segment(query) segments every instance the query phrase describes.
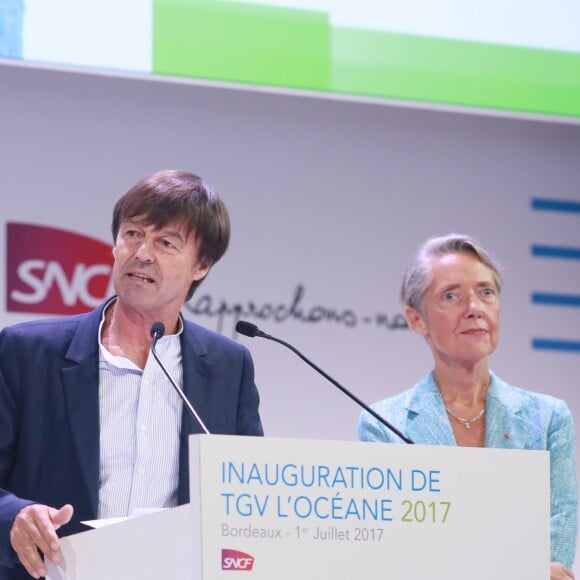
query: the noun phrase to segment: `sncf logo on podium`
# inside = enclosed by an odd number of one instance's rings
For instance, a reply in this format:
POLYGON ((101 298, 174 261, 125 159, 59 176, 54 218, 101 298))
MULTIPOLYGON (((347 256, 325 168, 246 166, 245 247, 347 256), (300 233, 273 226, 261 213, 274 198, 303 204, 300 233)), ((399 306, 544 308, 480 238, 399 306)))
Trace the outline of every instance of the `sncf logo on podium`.
POLYGON ((112 294, 111 277, 113 260, 112 253, 112 246, 80 234, 51 227, 19 223, 7 223, 7 270, 6 274, 7 286, 6 296, 7 304, 7 311, 49 314, 75 314, 89 311, 98 305, 103 299, 112 294))
POLYGON ((229 549, 222 549, 222 570, 233 571, 252 571, 254 563, 254 557, 241 551, 229 549))

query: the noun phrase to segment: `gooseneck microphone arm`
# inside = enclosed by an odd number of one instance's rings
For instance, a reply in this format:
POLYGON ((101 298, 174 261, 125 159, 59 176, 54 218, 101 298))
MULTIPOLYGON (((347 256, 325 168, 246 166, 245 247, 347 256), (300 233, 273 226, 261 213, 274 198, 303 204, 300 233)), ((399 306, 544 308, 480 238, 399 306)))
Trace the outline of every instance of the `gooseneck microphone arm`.
POLYGON ((164 365, 161 361, 156 351, 156 343, 164 334, 165 328, 162 322, 155 322, 151 327, 150 333, 153 339, 151 347, 151 351, 155 359, 186 407, 189 413, 201 428, 205 434, 211 434, 194 408, 191 404, 182 390, 171 376, 164 365))
POLYGON ((245 336, 252 337, 258 336, 281 344, 293 352, 311 367, 315 370, 376 419, 405 442, 412 445, 414 442, 386 420, 375 411, 356 396, 321 369, 292 345, 280 339, 270 335, 262 331, 254 324, 244 321, 238 321, 235 328, 237 332, 245 336))

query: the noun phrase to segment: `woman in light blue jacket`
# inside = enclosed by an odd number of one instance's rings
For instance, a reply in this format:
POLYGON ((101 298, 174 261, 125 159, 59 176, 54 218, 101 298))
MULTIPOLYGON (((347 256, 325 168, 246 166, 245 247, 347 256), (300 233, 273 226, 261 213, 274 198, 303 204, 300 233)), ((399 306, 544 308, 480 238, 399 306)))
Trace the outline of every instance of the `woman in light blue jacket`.
MULTIPOLYGON (((424 337, 433 354, 434 368, 424 379, 409 390, 376 403, 373 408, 415 443, 542 450, 550 451, 551 517, 551 580, 575 578, 570 569, 574 560, 577 530, 577 489, 574 447, 574 426, 571 414, 565 402, 550 396, 531 392, 507 384, 489 369, 489 357, 497 346, 500 305, 501 276, 496 261, 478 242, 465 235, 451 234, 428 240, 420 250, 404 278, 401 294, 409 327, 424 337)), ((396 443, 402 442, 367 412, 362 412, 358 428, 359 440, 396 443)))

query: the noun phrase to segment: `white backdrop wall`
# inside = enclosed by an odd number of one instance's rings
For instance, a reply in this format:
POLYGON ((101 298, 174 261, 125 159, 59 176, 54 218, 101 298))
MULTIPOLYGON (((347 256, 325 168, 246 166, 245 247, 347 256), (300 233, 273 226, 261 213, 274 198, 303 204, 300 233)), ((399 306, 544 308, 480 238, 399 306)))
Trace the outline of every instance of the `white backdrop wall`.
MULTIPOLYGON (((534 210, 531 203, 537 198, 580 202, 580 125, 497 117, 332 100, 39 69, 4 64, 0 66, 0 217, 4 233, 8 222, 45 225, 110 243, 110 216, 114 201, 140 178, 161 168, 183 168, 201 174, 219 191, 229 207, 233 225, 232 245, 186 308, 185 315, 233 337, 236 315, 216 313, 225 305, 269 333, 290 342, 368 403, 413 385, 431 368, 431 356, 422 339, 404 328, 388 327, 399 316, 398 290, 402 273, 417 247, 430 235, 458 231, 474 235, 497 256, 504 268, 501 339, 491 365, 507 382, 565 398, 580 422, 580 351, 540 350, 531 347, 535 337, 580 341, 580 309, 576 306, 546 306, 532 303, 534 291, 580 296, 580 260, 533 257, 533 245, 580 248, 580 212, 534 210), (271 314, 277 306, 286 319, 277 321, 271 314), (330 311, 336 314, 328 319, 308 321, 330 311), (299 286, 303 296, 290 307, 299 286)), ((238 337, 253 353, 266 433, 277 436, 354 440, 359 408, 282 346, 263 340, 238 337)), ((39 315, 6 310, 8 280, 2 268, 0 323, 4 325, 39 315)), ((0 235, 0 254, 6 257, 6 233, 0 235)))

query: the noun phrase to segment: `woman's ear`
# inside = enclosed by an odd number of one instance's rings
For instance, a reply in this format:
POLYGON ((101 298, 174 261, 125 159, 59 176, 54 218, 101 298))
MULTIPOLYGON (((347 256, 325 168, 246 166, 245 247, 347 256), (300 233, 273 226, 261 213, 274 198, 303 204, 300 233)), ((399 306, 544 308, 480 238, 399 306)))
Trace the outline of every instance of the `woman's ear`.
POLYGON ((423 336, 427 336, 427 327, 423 316, 415 307, 407 306, 405 310, 405 315, 407 322, 408 326, 414 331, 423 336))

